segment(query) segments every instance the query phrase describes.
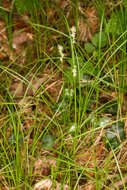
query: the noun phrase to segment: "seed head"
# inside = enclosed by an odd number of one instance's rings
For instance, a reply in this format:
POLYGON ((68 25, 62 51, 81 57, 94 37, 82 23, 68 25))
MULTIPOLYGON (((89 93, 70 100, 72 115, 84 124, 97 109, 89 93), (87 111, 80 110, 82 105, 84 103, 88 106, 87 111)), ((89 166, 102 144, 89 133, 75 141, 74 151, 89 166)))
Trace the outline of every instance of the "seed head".
POLYGON ((74 26, 72 26, 70 30, 71 31, 71 35, 73 42, 74 43, 75 43, 76 35, 76 27, 74 26))
POLYGON ((60 61, 63 61, 64 54, 63 51, 63 46, 62 45, 58 45, 58 50, 61 57, 60 56, 60 61))
POLYGON ((74 67, 72 71, 73 75, 73 77, 76 77, 77 73, 76 65, 74 65, 74 67))

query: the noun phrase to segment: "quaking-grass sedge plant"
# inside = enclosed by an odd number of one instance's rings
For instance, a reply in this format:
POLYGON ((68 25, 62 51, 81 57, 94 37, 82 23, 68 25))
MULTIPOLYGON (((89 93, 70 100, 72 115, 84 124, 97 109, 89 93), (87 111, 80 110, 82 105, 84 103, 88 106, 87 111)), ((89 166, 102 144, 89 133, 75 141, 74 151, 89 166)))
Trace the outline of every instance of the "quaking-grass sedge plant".
MULTIPOLYGON (((48 178, 52 180, 54 189, 59 181, 61 187, 67 184, 69 189, 80 189, 83 187, 93 186, 97 190, 114 188, 119 189, 116 182, 120 181, 123 189, 126 189, 125 179, 126 173, 125 152, 126 140, 122 141, 120 137, 124 135, 123 128, 118 126, 126 120, 126 113, 122 113, 123 101, 126 90, 126 85, 125 81, 126 77, 126 29, 124 26, 126 15, 126 11, 121 4, 119 12, 113 10, 113 14, 120 16, 120 22, 122 19, 121 30, 119 34, 115 34, 108 29, 111 20, 106 19, 105 12, 100 16, 100 26, 96 40, 99 45, 97 47, 93 40, 95 52, 87 53, 86 49, 79 44, 78 39, 78 8, 76 14, 76 24, 71 27, 69 22, 63 14, 61 14, 57 6, 56 9, 61 16, 58 20, 58 24, 60 24, 59 20, 63 20, 63 24, 66 29, 66 33, 60 31, 59 26, 54 27, 49 25, 46 17, 44 8, 50 10, 49 6, 50 2, 45 1, 43 6, 40 0, 40 15, 36 9, 30 12, 31 16, 27 22, 33 31, 35 44, 32 52, 36 54, 36 59, 28 55, 26 63, 22 65, 22 69, 18 64, 18 55, 13 62, 0 63, 1 74, 0 74, 2 82, 1 85, 0 107, 1 111, 0 124, 1 122, 0 131, 1 137, 0 141, 1 147, 0 156, 1 154, 0 169, 1 178, 0 185, 10 189, 33 189, 35 184, 39 181, 48 178), (12 95, 10 87, 15 78, 24 85, 24 92, 22 96, 17 98, 23 100, 21 105, 17 100, 16 93, 12 95), (45 176, 40 165, 37 172, 35 169, 35 162, 45 158, 47 162, 50 159, 57 161, 54 167, 49 161, 49 170, 45 176), (54 81, 60 83, 55 100, 52 92, 48 91, 54 81), (32 82, 37 78, 44 75, 44 82, 40 83, 40 87, 36 89, 32 82), (49 41, 50 38, 53 49, 53 55, 49 55, 47 49, 49 41), (102 47, 102 39, 103 31, 108 38, 106 46, 102 47), (30 97, 25 103, 29 89, 30 88, 37 92, 30 97), (52 36, 53 34, 61 36, 59 41, 53 41, 52 36), (31 108, 25 111, 24 104, 31 108), (111 127, 111 131, 107 130, 108 125, 111 127), (43 38, 44 46, 41 43, 43 38), (55 78, 53 81, 51 75, 55 78)), ((12 39, 12 34, 9 38, 11 45, 12 39)), ((6 27, 13 27, 13 22, 11 24, 6 27)), ((52 90, 57 87, 52 85, 52 90)))

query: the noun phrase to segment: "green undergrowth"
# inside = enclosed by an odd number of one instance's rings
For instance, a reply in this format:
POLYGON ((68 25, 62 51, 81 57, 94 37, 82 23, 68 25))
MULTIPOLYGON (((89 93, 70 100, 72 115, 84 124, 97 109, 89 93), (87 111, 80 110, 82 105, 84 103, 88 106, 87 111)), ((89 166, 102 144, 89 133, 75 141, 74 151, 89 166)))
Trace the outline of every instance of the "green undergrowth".
MULTIPOLYGON (((65 10, 60 9, 58 4, 53 2, 37 0, 27 1, 21 1, 17 0, 12 1, 10 11, 2 7, 2 1, 0 5, 0 18, 5 21, 9 45, 9 50, 13 52, 13 41, 12 37, 15 26, 14 20, 16 16, 24 18, 27 13, 28 15, 27 25, 33 36, 32 48, 26 46, 26 61, 21 63, 19 54, 12 60, 8 59, 0 61, 0 77, 1 81, 0 88, 0 179, 0 188, 5 186, 11 189, 33 189, 34 185, 40 180, 49 178, 53 181, 54 190, 57 183, 60 183, 61 187, 66 184, 70 190, 74 190, 91 185, 98 190, 111 188, 117 184, 116 182, 121 181, 122 189, 126 189, 125 179, 127 168, 124 156, 126 143, 125 125, 126 117, 126 107, 125 102, 127 86, 126 83, 126 47, 127 41, 126 37, 127 33, 126 27, 127 21, 126 1, 120 3, 116 9, 114 2, 108 13, 105 1, 91 1, 90 4, 97 9, 99 17, 99 27, 95 34, 92 35, 91 41, 81 43, 78 37, 78 21, 80 13, 77 7, 78 1, 70 3, 71 11, 67 19, 65 10), (44 159, 49 160, 55 160, 55 166, 49 161, 50 168, 46 174, 40 167, 35 172, 35 162, 44 159), (14 82, 18 84, 16 88, 17 92, 23 85, 23 93, 19 94, 12 92, 14 82), (37 89, 33 82, 44 78, 37 89), (71 17, 74 17, 74 27, 71 27, 71 17), (51 10, 54 17, 48 17, 51 10), (30 95, 30 88, 32 92, 30 95)), ((89 4, 89 1, 85 1, 84 10, 89 4)), ((18 29, 21 34, 23 29, 18 29)))

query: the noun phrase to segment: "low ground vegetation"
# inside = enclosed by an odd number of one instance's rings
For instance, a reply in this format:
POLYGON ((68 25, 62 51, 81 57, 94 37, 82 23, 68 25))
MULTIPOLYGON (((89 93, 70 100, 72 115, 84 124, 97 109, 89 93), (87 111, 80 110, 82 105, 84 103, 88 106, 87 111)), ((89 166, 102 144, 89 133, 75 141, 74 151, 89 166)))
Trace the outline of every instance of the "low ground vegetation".
POLYGON ((90 1, 70 0, 66 1, 54 0, 50 1, 44 0, 14 0, 0 0, 0 110, 0 190, 14 189, 55 190, 109 190, 122 189, 126 190, 127 186, 127 142, 126 138, 127 132, 127 90, 126 65, 127 57, 126 53, 127 35, 127 4, 126 0, 122 1, 94 0, 90 1))

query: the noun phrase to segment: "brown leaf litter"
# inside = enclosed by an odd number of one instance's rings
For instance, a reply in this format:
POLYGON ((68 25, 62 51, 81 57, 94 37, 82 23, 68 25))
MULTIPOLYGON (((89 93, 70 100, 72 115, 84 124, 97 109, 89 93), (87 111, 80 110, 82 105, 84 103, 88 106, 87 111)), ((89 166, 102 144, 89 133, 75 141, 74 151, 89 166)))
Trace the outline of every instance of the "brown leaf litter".
POLYGON ((34 190, 51 190, 53 184, 51 180, 50 179, 47 179, 43 180, 39 181, 41 182, 36 183, 33 189, 34 190))
MULTIPOLYGON (((35 161, 34 165, 33 174, 37 175, 39 177, 40 175, 41 179, 43 175, 44 177, 50 175, 51 171, 51 167, 56 168, 57 161, 55 159, 51 158, 42 157, 35 161)), ((34 190, 52 190, 53 186, 54 187, 53 183, 51 179, 47 178, 48 179, 43 179, 38 182, 36 182, 34 186, 34 190)), ((60 190, 62 186, 64 190, 69 190, 69 189, 68 185, 64 184, 65 185, 62 185, 56 181, 55 183, 55 187, 54 190, 60 190)))
POLYGON ((13 33, 12 46, 13 50, 11 50, 10 55, 9 57, 11 61, 15 61, 16 60, 19 64, 20 67, 23 68, 23 66, 26 62, 27 53, 30 51, 32 51, 33 46, 32 41, 33 43, 33 37, 32 33, 27 32, 18 30, 17 30, 13 31, 13 33))
POLYGON ((46 79, 45 77, 33 79, 32 80, 30 76, 29 79, 30 82, 26 88, 26 92, 25 91, 25 85, 20 80, 14 79, 12 82, 12 84, 10 88, 10 92, 13 97, 23 97, 25 93, 26 93, 26 96, 33 96, 41 85, 46 79))
POLYGON ((102 140, 103 135, 104 135, 102 130, 101 134, 99 131, 96 135, 98 136, 95 139, 95 140, 94 144, 89 147, 88 145, 91 140, 91 135, 87 135, 89 136, 85 139, 85 143, 83 144, 82 145, 78 151, 76 155, 76 161, 78 164, 83 166, 87 168, 89 168, 91 169, 86 171, 88 175, 92 176, 93 178, 95 175, 95 159, 96 161, 96 165, 99 169, 100 168, 104 166, 104 162, 107 154, 105 147, 105 143, 102 140))
POLYGON ((10 88, 10 92, 11 96, 16 97, 14 96, 19 96, 17 97, 21 96, 19 97, 23 96, 24 92, 23 91, 23 83, 16 79, 15 80, 14 79, 10 88))
POLYGON ((12 61, 17 60, 17 56, 19 56, 20 58, 19 60, 21 64, 22 60, 24 62, 25 62, 26 52, 24 51, 26 46, 26 44, 32 47, 33 35, 30 33, 22 31, 17 30, 13 31, 13 35, 12 42, 13 51, 9 48, 9 44, 7 36, 7 29, 4 21, 0 20, 0 60, 4 60, 9 58, 12 61), (22 59, 21 60, 21 55, 22 55, 22 59), (23 60, 24 58, 24 61, 23 60))
POLYGON ((57 168, 56 167, 56 160, 54 159, 43 157, 44 158, 40 158, 35 161, 34 166, 33 174, 36 174, 37 176, 37 174, 41 176, 48 176, 49 175, 51 171, 51 167, 57 168))
POLYGON ((107 190, 116 190, 116 187, 120 189, 123 188, 123 183, 126 184, 127 184, 127 176, 125 176, 124 175, 123 180, 124 181, 120 180, 114 183, 114 185, 110 185, 110 186, 105 189, 107 190))
MULTIPOLYGON (((88 151, 81 153, 78 155, 77 154, 77 158, 76 161, 81 165, 86 166, 92 168, 94 168, 94 162, 93 151, 93 147, 90 147, 88 151)), ((94 146, 94 151, 95 155, 96 163, 99 167, 100 163, 100 162, 104 156, 105 148, 104 149, 104 144, 105 143, 101 142, 100 143, 99 142, 95 148, 94 146)))
POLYGON ((63 187, 63 190, 69 190, 69 186, 65 184, 66 185, 61 185, 60 183, 56 182, 56 186, 57 187, 53 188, 53 183, 51 179, 47 178, 48 179, 44 179, 35 184, 34 189, 32 190, 52 190, 52 188, 55 190, 61 190, 61 187, 63 187))
POLYGON ((17 54, 21 52, 23 49, 26 43, 28 43, 28 42, 33 40, 33 35, 31 33, 23 32, 25 31, 22 32, 18 31, 14 31, 13 33, 13 37, 12 46, 16 51, 17 54))
MULTIPOLYGON (((18 98, 18 105, 22 110, 23 113, 27 113, 32 111, 31 107, 33 103, 29 97, 36 96, 38 89, 43 91, 39 94, 45 95, 46 90, 56 101, 58 99, 58 95, 60 91, 62 81, 60 76, 56 77, 55 72, 50 75, 47 70, 45 75, 34 78, 33 79, 31 75, 28 79, 29 83, 27 85, 23 84, 20 80, 13 80, 10 90, 11 94, 14 98, 18 98), (44 88, 44 90, 41 89, 41 84, 44 88), (26 92, 26 98, 23 97, 26 92)), ((105 166, 106 162, 110 155, 106 153, 104 142, 101 141, 101 135, 98 140, 96 139, 94 146, 88 147, 88 151, 87 149, 81 152, 78 151, 76 161, 78 164, 91 169, 88 174, 94 177, 95 175, 95 166, 94 162, 96 159, 96 164, 100 169, 105 166), (93 154, 93 148, 94 150, 94 157, 93 154)), ((88 41, 92 39, 92 35, 97 31, 99 21, 96 9, 89 4, 85 11, 80 4, 79 7, 79 11, 81 15, 79 17, 79 41, 88 41)), ((51 175, 51 167, 56 167, 56 159, 47 159, 46 156, 43 158, 35 159, 35 165, 34 163, 33 174, 37 177, 37 181, 33 188, 35 190, 49 190, 53 188, 53 180, 44 177, 51 175)), ((33 37, 32 33, 24 31, 17 30, 13 30, 13 39, 12 44, 15 55, 11 57, 11 60, 15 60, 16 56, 19 54, 21 54, 27 44, 31 43, 33 41, 33 37)), ((1 45, 0 52, 0 60, 3 60, 10 56, 9 48, 7 39, 6 28, 4 21, 0 21, 0 47, 1 45)), ((119 158, 120 165, 122 171, 126 172, 126 168, 124 166, 126 159, 126 145, 121 151, 121 153, 117 155, 119 158)), ((80 190, 92 190, 96 189, 94 184, 89 180, 85 182, 85 184, 80 187, 80 190)), ((28 129, 33 125, 34 119, 28 120, 26 116, 26 120, 24 122, 23 130, 28 129)), ((65 1, 55 0, 56 3, 60 4, 60 8, 64 9, 67 5, 69 1, 65 1)), ((54 9, 51 9, 47 19, 52 21, 53 17, 56 13, 54 9)), ((71 147, 73 143, 73 139, 70 134, 65 140, 69 141, 68 146, 69 148, 69 142, 71 147)), ((60 183, 56 182, 55 190, 60 190, 62 185, 60 183)), ((40 113, 46 110, 46 105, 41 107, 40 113)), ((121 185, 121 180, 116 182, 116 184, 119 188, 121 185)), ((69 190, 68 185, 64 184, 64 190, 69 190)), ((117 171, 115 160, 113 163, 116 170, 117 171)), ((104 94, 105 98, 111 98, 105 95, 104 94)), ((33 118, 35 116, 28 114, 33 118)), ((126 183, 126 176, 124 179, 126 183)), ((32 144, 32 139, 30 139, 32 144)), ((26 56, 26 54, 23 55, 26 56)))
POLYGON ((79 190, 96 190, 96 186, 95 185, 92 181, 93 180, 89 180, 87 184, 86 182, 86 184, 81 186, 79 190))
POLYGON ((79 10, 82 16, 81 15, 78 22, 79 34, 79 40, 82 41, 88 41, 92 39, 92 35, 95 33, 96 33, 98 26, 99 21, 98 18, 96 9, 92 6, 89 5, 85 11, 83 9, 81 6, 80 2, 79 5, 79 10))
POLYGON ((8 42, 6 30, 6 26, 4 22, 5 21, 0 20, 0 60, 2 60, 2 61, 8 58, 9 56, 8 42))
POLYGON ((9 190, 8 185, 8 184, 5 177, 1 175, 0 178, 0 190, 9 190), (1 187, 1 185, 2 185, 2 186, 1 187))
POLYGON ((35 95, 37 91, 41 86, 43 83, 43 89, 45 90, 42 90, 41 94, 43 94, 47 91, 51 94, 52 94, 54 98, 57 98, 58 93, 59 95, 59 91, 61 84, 61 80, 59 79, 59 75, 56 79, 55 70, 52 74, 48 74, 48 69, 43 75, 42 77, 36 77, 28 76, 27 79, 30 82, 27 85, 27 86, 20 81, 21 80, 15 79, 13 80, 10 89, 11 95, 16 98, 17 97, 23 97, 25 93, 27 97, 28 96, 32 96, 35 95))

